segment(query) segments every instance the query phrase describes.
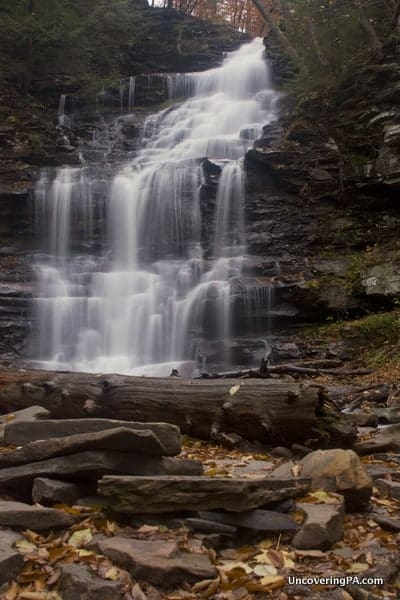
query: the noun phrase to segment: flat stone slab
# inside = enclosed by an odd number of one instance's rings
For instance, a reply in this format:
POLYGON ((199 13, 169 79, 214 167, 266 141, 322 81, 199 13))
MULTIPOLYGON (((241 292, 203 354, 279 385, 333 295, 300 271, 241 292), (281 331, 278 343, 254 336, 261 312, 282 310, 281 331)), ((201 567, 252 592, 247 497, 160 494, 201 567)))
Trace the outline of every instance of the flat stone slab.
POLYGON ((40 420, 28 423, 22 422, 11 422, 7 424, 5 428, 4 437, 6 444, 18 446, 22 446, 30 442, 41 440, 48 440, 52 438, 63 438, 79 434, 83 434, 94 433, 122 427, 139 431, 152 431, 163 447, 163 454, 167 456, 174 456, 180 453, 181 449, 181 436, 179 428, 177 426, 165 423, 143 423, 128 421, 124 421, 109 419, 98 419, 84 418, 80 419, 40 420))
POLYGON ((296 509, 305 513, 305 521, 292 540, 292 545, 298 549, 319 549, 324 551, 329 549, 334 544, 342 539, 344 534, 344 504, 327 504, 297 503, 296 509))
POLYGON ((19 492, 29 489, 36 477, 46 477, 58 479, 65 479, 79 482, 86 481, 94 481, 107 474, 151 475, 190 475, 202 473, 202 466, 198 461, 194 461, 169 457, 148 457, 104 450, 105 451, 88 451, 50 459, 0 470, 0 493, 12 490, 19 492))
POLYGON ((14 423, 22 421, 34 421, 42 419, 47 419, 51 416, 49 411, 44 408, 40 406, 31 406, 31 407, 0 416, 0 443, 4 443, 4 438, 5 428, 7 424, 14 423))
POLYGON ((69 514, 60 510, 36 506, 32 506, 23 503, 11 501, 0 501, 0 525, 22 529, 31 529, 35 531, 43 531, 53 529, 67 528, 73 525, 78 521, 78 517, 69 514))
POLYGON ((135 578, 146 581, 154 585, 159 585, 166 587, 183 583, 192 583, 199 580, 214 579, 217 574, 216 568, 211 563, 208 555, 200 553, 181 552, 176 542, 163 540, 149 541, 120 537, 116 536, 107 540, 99 541, 98 545, 100 552, 116 564, 128 570, 135 578))
POLYGON ((381 493, 395 499, 400 499, 400 481, 391 481, 384 479, 377 479, 375 482, 375 486, 379 489, 381 493))
POLYGON ((376 430, 370 439, 355 444, 354 448, 357 453, 361 455, 372 454, 379 452, 392 451, 396 452, 400 450, 400 424, 396 424, 376 430))
POLYGON ((24 562, 23 556, 14 548, 14 543, 22 537, 14 532, 7 530, 0 530, 0 585, 17 577, 17 576, 23 568, 24 562))
POLYGON ((122 452, 128 452, 132 454, 155 456, 162 456, 166 454, 164 447, 152 431, 148 430, 136 430, 122 427, 92 433, 76 434, 71 436, 30 442, 20 448, 0 454, 0 468, 10 466, 34 462, 58 456, 62 456, 90 450, 110 450, 122 452))
POLYGON ((299 528, 298 524, 288 515, 276 511, 262 510, 259 509, 238 514, 234 513, 199 512, 199 516, 203 519, 205 519, 226 525, 231 525, 236 527, 240 527, 257 531, 295 531, 299 528))
POLYGON ((254 509, 270 503, 290 497, 296 497, 309 490, 310 484, 308 479, 286 480, 269 478, 253 479, 241 478, 199 477, 177 477, 172 476, 144 477, 104 476, 98 483, 98 493, 110 499, 112 508, 118 512, 127 513, 133 512, 147 514, 187 511, 222 509, 235 512, 239 512, 254 509))
POLYGON ((104 579, 93 572, 86 565, 70 564, 61 566, 60 591, 63 600, 119 600, 123 598, 122 590, 123 586, 122 582, 104 579))
MULTIPOLYGON (((45 505, 50 505, 59 503, 63 503, 72 505, 80 498, 84 496, 88 496, 90 492, 90 486, 62 481, 54 479, 42 478, 37 478, 33 480, 32 496, 33 502, 45 505)), ((92 490, 95 485, 93 483, 92 490)))

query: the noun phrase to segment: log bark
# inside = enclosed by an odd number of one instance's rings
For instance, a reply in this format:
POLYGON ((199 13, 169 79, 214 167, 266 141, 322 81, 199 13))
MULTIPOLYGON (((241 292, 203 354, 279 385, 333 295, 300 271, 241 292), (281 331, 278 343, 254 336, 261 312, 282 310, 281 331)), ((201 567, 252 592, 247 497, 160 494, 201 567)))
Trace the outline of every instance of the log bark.
POLYGON ((161 421, 178 425, 183 433, 205 439, 217 439, 220 432, 233 432, 249 440, 290 443, 323 436, 328 444, 332 441, 327 432, 335 430, 335 435, 340 437, 333 443, 351 444, 355 437, 355 430, 342 423, 338 414, 333 407, 324 410, 325 395, 323 388, 314 384, 285 382, 281 380, 249 379, 204 379, 188 380, 172 377, 164 378, 131 377, 120 375, 99 375, 76 373, 60 373, 41 371, 0 371, 0 411, 4 413, 24 408, 33 404, 39 405, 49 410, 54 419, 94 417, 146 422, 161 421), (340 420, 340 426, 332 427, 335 420, 340 420))

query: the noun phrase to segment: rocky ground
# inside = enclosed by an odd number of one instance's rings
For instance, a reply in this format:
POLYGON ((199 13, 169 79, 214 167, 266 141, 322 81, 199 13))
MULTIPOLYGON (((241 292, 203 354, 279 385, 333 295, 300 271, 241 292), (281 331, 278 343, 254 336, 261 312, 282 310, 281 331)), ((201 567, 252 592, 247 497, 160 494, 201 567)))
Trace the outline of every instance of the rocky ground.
POLYGON ((207 598, 218 600, 327 598, 365 600, 398 598, 400 583, 400 482, 399 405, 393 385, 383 384, 378 375, 359 377, 357 382, 319 374, 314 381, 325 384, 350 421, 358 423, 358 437, 352 449, 314 449, 313 440, 276 447, 242 441, 233 448, 185 437, 182 442, 176 426, 89 419, 52 421, 47 410, 38 407, 2 416, 0 464, 0 584, 1 600, 74 600, 81 597, 90 600, 184 599, 207 598), (338 577, 324 584, 306 578, 338 577), (371 580, 375 577, 384 578, 382 583, 371 580))

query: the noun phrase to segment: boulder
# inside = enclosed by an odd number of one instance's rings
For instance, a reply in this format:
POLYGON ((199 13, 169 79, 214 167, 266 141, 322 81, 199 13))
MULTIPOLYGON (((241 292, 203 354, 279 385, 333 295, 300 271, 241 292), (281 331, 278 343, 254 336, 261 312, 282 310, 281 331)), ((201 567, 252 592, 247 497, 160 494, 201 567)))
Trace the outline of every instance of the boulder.
POLYGON ((0 585, 12 580, 19 574, 23 567, 24 562, 23 557, 14 547, 14 543, 21 538, 21 536, 9 530, 0 530, 0 585))
POLYGON ((311 478, 311 487, 315 489, 323 489, 327 491, 336 492, 343 495, 345 499, 346 510, 352 511, 364 509, 368 503, 372 492, 372 479, 356 454, 353 450, 333 449, 329 450, 317 450, 302 458, 298 465, 290 461, 280 466, 273 472, 273 476, 282 477, 293 475, 295 471, 294 467, 298 468, 299 476, 311 478))
POLYGON ((217 572, 207 555, 202 553, 190 553, 180 551, 176 542, 163 540, 149 541, 126 538, 117 536, 98 543, 101 554, 106 556, 116 564, 128 570, 135 578, 144 580, 155 585, 161 585, 165 587, 186 583, 192 583, 200 580, 216 578, 217 572))
POLYGON ((344 506, 343 501, 335 504, 296 503, 296 510, 301 511, 305 514, 305 520, 301 527, 292 540, 292 544, 295 548, 304 550, 311 549, 319 549, 325 551, 332 547, 332 545, 339 541, 343 538, 344 530, 343 524, 344 514, 344 506))
POLYGON ((31 529, 35 531, 43 531, 53 529, 67 528, 73 525, 77 522, 78 518, 60 510, 38 506, 32 506, 20 502, 8 501, 0 501, 0 525, 22 529, 31 529))
POLYGON ((52 438, 62 438, 79 434, 94 433, 121 427, 131 429, 138 431, 152 431, 161 443, 166 456, 173 456, 179 454, 181 450, 181 437, 179 428, 177 426, 165 423, 141 423, 137 422, 108 419, 82 418, 84 419, 71 419, 49 420, 37 421, 32 423, 16 422, 8 423, 5 429, 5 442, 10 445, 20 446, 36 440, 48 440, 52 438))
POLYGON ((0 467, 31 463, 58 456, 62 456, 90 450, 110 450, 140 455, 157 456, 162 456, 167 453, 161 443, 153 432, 149 430, 136 430, 123 427, 120 427, 103 431, 71 435, 67 437, 55 438, 30 442, 23 446, 0 455, 0 467))
POLYGON ((79 564, 67 564, 61 566, 60 590, 60 594, 63 600, 118 600, 124 597, 122 591, 123 586, 122 582, 118 580, 114 581, 102 578, 97 575, 86 566, 79 564))
POLYGON ((88 486, 53 479, 43 478, 37 478, 33 480, 32 496, 33 502, 45 505, 50 505, 59 503, 63 503, 72 505, 80 498, 90 494, 90 487, 88 486))
POLYGON ((223 509, 228 511, 239 512, 254 509, 273 502, 290 497, 296 497, 309 490, 309 480, 305 479, 292 480, 285 480, 265 478, 252 479, 248 478, 194 477, 165 476, 149 477, 106 476, 98 482, 98 493, 110 499, 112 508, 117 512, 128 513, 133 512, 151 514, 185 511, 223 509))
POLYGON ((31 406, 31 407, 0 416, 0 443, 4 443, 4 438, 5 428, 7 424, 19 422, 24 421, 34 421, 42 419, 47 419, 50 417, 50 413, 44 408, 40 406, 31 406))
POLYGON ((11 490, 18 494, 30 493, 33 480, 38 477, 44 477, 70 480, 80 482, 95 481, 105 474, 151 475, 183 475, 202 474, 202 465, 197 461, 175 459, 171 457, 147 457, 112 451, 87 451, 67 456, 63 456, 19 466, 0 469, 0 493, 11 490))

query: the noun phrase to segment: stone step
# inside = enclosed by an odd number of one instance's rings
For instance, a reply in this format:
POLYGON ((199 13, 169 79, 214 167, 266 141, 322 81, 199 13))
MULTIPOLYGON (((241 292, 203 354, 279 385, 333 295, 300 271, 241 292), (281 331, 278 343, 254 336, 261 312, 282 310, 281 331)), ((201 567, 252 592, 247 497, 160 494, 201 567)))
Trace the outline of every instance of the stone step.
POLYGON ((105 476, 98 482, 98 493, 110 499, 113 510, 123 513, 138 513, 149 514, 188 511, 223 509, 228 511, 239 512, 250 510, 290 497, 296 497, 306 492, 309 488, 309 479, 295 479, 260 478, 256 479, 240 478, 162 476, 155 477, 105 476))

